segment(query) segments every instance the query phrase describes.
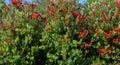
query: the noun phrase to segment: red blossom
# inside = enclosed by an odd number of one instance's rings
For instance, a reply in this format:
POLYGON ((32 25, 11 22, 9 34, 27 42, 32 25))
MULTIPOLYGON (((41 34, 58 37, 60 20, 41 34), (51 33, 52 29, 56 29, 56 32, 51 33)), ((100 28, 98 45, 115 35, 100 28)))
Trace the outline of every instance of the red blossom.
POLYGON ((20 5, 21 3, 21 1, 19 0, 11 0, 12 4, 15 5, 20 5))
POLYGON ((5 11, 8 12, 10 9, 10 4, 9 4, 5 7, 5 11))
POLYGON ((105 18, 106 22, 109 22, 110 21, 110 17, 108 16, 105 18))
POLYGON ((120 5, 120 1, 116 0, 115 3, 117 6, 120 5))
POLYGON ((37 18, 39 19, 37 20, 41 20, 41 16, 39 14, 37 18))
POLYGON ((79 31, 78 38, 85 37, 86 35, 86 31, 81 31, 80 33, 79 31))
POLYGON ((37 17, 38 17, 39 14, 36 12, 32 12, 32 17, 31 15, 32 19, 33 19, 37 17))
POLYGON ((85 46, 87 48, 92 46, 92 45, 91 41, 90 43, 86 43, 85 46))
POLYGON ((108 50, 113 51, 114 49, 114 47, 112 46, 109 47, 108 48, 107 46, 106 51, 110 51, 108 50))
POLYGON ((52 16, 53 14, 53 12, 51 11, 49 11, 49 15, 52 16))
POLYGON ((10 32, 13 33, 15 32, 15 29, 11 29, 10 32))
POLYGON ((21 6, 18 5, 15 7, 19 10, 21 10, 21 6))
POLYGON ((54 3, 53 0, 50 0, 50 4, 53 4, 54 3))
POLYGON ((78 16, 75 20, 75 23, 78 24, 79 20, 78 16))
POLYGON ((67 4, 67 7, 71 7, 71 4, 67 4))
POLYGON ((106 50, 99 48, 96 50, 100 53, 107 53, 107 50, 106 50))
POLYGON ((118 28, 116 28, 116 33, 117 35, 120 34, 120 27, 118 28))
POLYGON ((105 0, 104 5, 108 5, 108 1, 107 3, 105 0))
POLYGON ((11 40, 6 40, 5 42, 8 44, 10 44, 11 40))
POLYGON ((92 11, 92 14, 95 15, 96 13, 96 11, 92 11))
POLYGON ((62 41, 65 42, 66 40, 66 38, 63 38, 62 41))
POLYGON ((65 5, 66 3, 67 2, 64 1, 60 2, 61 5, 65 5))
POLYGON ((45 21, 44 20, 44 25, 47 25, 49 23, 45 21))
POLYGON ((120 11, 120 1, 116 0, 115 3, 115 4, 120 11))
POLYGON ((60 9, 59 12, 61 13, 62 12, 66 12, 66 10, 64 9, 60 9))
POLYGON ((96 30, 96 34, 99 35, 100 33, 100 31, 98 30, 96 30))
POLYGON ((68 15, 70 15, 70 12, 68 11, 65 13, 68 15))
POLYGON ((80 44, 80 48, 83 48, 85 46, 82 44, 80 44))
POLYGON ((86 18, 86 20, 90 20, 90 16, 86 16, 85 20, 86 18))
POLYGON ((64 20, 64 22, 67 26, 69 23, 69 21, 68 20, 64 20))
POLYGON ((84 16, 81 14, 79 14, 79 19, 84 19, 84 16))
POLYGON ((47 28, 46 31, 50 31, 51 29, 52 28, 47 28))
POLYGON ((108 44, 110 41, 108 40, 104 41, 108 44))
POLYGON ((112 36, 112 32, 114 31, 110 30, 109 33, 105 32, 104 31, 104 36, 107 37, 111 37, 112 36))
POLYGON ((30 7, 36 7, 38 5, 33 3, 32 3, 31 2, 30 7))
POLYGON ((113 41, 113 43, 118 44, 120 43, 120 39, 118 38, 114 38, 113 41))
POLYGON ((68 35, 66 36, 61 40, 64 42, 69 38, 71 37, 68 35))
POLYGON ((93 33, 93 30, 91 29, 88 31, 91 33, 93 33))
POLYGON ((78 12, 74 11, 73 14, 73 16, 78 16, 80 14, 78 12))
POLYGON ((6 23, 4 24, 3 22, 3 25, 7 30, 9 27, 8 23, 6 23))

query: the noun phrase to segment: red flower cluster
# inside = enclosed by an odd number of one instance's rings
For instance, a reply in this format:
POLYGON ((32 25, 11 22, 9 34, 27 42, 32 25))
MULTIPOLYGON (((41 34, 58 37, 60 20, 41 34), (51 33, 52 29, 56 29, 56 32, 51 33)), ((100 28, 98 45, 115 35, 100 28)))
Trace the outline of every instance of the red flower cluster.
POLYGON ((107 37, 111 37, 112 36, 112 32, 114 31, 110 30, 109 33, 105 32, 104 31, 104 36, 107 37))
POLYGON ((120 10, 120 1, 116 0, 115 3, 118 9, 120 10))
POLYGON ((114 49, 114 47, 112 46, 108 47, 106 49, 98 48, 97 51, 102 55, 100 56, 105 56, 106 53, 107 55, 108 51, 113 51, 114 49))
POLYGON ((38 5, 36 4, 32 4, 34 3, 30 4, 30 7, 36 7, 38 5))
POLYGON ((20 5, 21 3, 21 1, 19 0, 11 0, 12 4, 15 5, 20 5))
POLYGON ((36 12, 32 12, 32 17, 31 15, 32 19, 33 19, 39 16, 40 15, 36 12))

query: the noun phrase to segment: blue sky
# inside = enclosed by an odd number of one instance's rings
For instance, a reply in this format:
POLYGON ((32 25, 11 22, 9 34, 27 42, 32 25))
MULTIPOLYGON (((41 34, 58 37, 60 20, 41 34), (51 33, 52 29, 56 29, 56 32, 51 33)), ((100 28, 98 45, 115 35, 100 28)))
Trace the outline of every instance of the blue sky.
MULTIPOLYGON (((7 4, 10 4, 11 2, 11 0, 5 0, 6 5, 7 4)), ((32 0, 22 0, 25 1, 30 2, 31 4, 32 0)))
MULTIPOLYGON (((88 1, 86 0, 79 0, 80 5, 81 4, 84 4, 88 1)), ((5 0, 6 5, 7 4, 11 4, 10 3, 11 0, 5 0)), ((22 0, 25 1, 30 2, 31 4, 32 0, 22 0)))

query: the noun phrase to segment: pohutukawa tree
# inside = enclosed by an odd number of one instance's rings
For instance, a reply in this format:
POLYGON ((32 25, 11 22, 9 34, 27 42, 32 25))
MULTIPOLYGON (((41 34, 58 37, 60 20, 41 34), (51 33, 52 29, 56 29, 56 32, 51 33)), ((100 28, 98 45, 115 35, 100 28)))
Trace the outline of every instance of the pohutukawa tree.
POLYGON ((0 11, 2 22, 0 26, 0 64, 3 65, 90 65, 94 65, 98 64, 103 65, 114 65, 118 64, 119 65, 120 59, 119 61, 120 53, 120 20, 120 3, 119 1, 109 0, 102 1, 100 0, 96 1, 90 0, 84 6, 76 4, 76 0, 70 1, 72 0, 43 0, 41 4, 29 3, 30 4, 24 3, 20 3, 23 1, 19 0, 12 0, 12 2, 10 5, 6 5, 2 3, 0 3, 1 13, 0 11))

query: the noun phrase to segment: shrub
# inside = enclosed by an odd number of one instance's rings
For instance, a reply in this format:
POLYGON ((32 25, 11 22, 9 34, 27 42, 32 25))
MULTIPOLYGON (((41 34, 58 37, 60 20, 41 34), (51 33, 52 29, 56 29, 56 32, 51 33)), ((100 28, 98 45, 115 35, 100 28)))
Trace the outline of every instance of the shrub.
POLYGON ((52 1, 45 1, 43 2, 48 4, 45 4, 39 5, 32 3, 33 4, 28 4, 14 3, 10 5, 5 6, 7 5, 1 4, 0 7, 2 8, 1 13, 1 17, 2 21, 0 29, 0 64, 11 65, 22 65, 20 64, 27 65, 77 65, 92 65, 97 64, 104 65, 119 64, 119 60, 120 52, 119 48, 120 42, 120 25, 119 21, 120 17, 119 6, 120 2, 116 1, 115 3, 112 1, 98 1, 92 2, 85 4, 85 6, 80 5, 76 5, 74 0, 72 1, 60 0, 56 0, 56 2, 52 1), (39 6, 44 6, 42 7, 39 6))

